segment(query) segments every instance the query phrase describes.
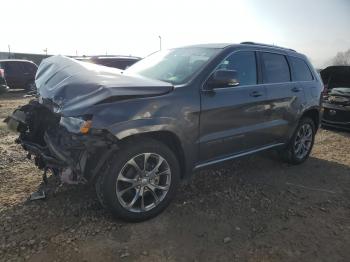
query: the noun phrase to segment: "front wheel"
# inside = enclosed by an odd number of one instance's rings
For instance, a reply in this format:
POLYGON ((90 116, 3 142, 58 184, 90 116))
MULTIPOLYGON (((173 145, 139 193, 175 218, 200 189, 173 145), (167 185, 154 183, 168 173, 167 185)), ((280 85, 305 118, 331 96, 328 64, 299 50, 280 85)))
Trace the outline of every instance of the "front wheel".
POLYGON ((110 159, 109 168, 102 178, 101 189, 100 193, 103 199, 103 203, 115 216, 127 221, 136 222, 147 220, 155 216, 164 210, 168 205, 175 195, 179 183, 180 175, 180 170, 178 162, 173 152, 164 144, 151 139, 145 140, 137 140, 129 141, 123 145, 121 149, 114 157, 110 159))
POLYGON ((314 142, 315 135, 316 131, 315 125, 312 119, 306 117, 301 119, 295 132, 293 136, 286 149, 283 150, 282 153, 283 158, 289 163, 294 164, 301 164, 307 159, 311 152, 314 142))

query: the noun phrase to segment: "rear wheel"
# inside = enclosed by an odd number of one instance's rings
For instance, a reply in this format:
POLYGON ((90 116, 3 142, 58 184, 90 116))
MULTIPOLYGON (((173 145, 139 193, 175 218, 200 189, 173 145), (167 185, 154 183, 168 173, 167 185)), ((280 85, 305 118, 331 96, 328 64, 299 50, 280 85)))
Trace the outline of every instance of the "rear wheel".
POLYGON ((304 162, 308 157, 311 152, 314 142, 315 132, 315 125, 312 119, 306 117, 302 118, 293 136, 286 149, 282 150, 283 159, 292 164, 300 164, 304 162))
POLYGON ((30 82, 26 84, 25 89, 27 92, 35 91, 36 90, 36 86, 34 81, 32 82, 30 82))
POLYGON ((175 195, 179 182, 180 174, 180 170, 178 162, 174 154, 168 147, 161 143, 151 139, 145 140, 134 140, 124 144, 119 152, 109 162, 109 167, 103 178, 99 180, 101 197, 100 200, 115 216, 128 221, 138 222, 152 218, 164 210, 175 195))

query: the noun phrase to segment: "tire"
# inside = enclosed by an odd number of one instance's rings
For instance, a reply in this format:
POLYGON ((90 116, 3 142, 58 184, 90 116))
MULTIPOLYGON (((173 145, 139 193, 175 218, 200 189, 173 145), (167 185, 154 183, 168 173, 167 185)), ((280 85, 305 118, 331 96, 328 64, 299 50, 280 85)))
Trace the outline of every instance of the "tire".
POLYGON ((309 156, 311 152, 313 147, 316 130, 314 122, 311 118, 305 117, 300 120, 300 121, 287 147, 281 152, 283 160, 291 164, 296 165, 303 163, 309 156), (306 135, 303 140, 299 139, 303 136, 303 127, 305 134, 309 134, 310 131, 310 135, 306 135), (302 145, 304 140, 304 148, 302 145), (302 151, 298 151, 299 148, 302 151))
POLYGON ((106 171, 100 179, 97 179, 98 187, 96 187, 100 202, 104 206, 116 217, 129 222, 140 222, 152 218, 162 212, 169 204, 176 194, 180 179, 180 169, 178 161, 174 153, 164 144, 155 140, 146 138, 148 139, 132 139, 122 144, 120 151, 108 160, 106 171))
POLYGON ((28 82, 25 87, 25 90, 28 92, 36 91, 36 87, 35 82, 28 82))

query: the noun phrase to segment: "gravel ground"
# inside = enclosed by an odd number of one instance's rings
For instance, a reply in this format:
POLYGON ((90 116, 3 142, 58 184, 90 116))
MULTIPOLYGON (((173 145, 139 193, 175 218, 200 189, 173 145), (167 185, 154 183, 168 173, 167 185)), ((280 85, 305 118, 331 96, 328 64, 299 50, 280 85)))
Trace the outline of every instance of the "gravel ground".
POLYGON ((279 161, 275 153, 270 152, 230 162, 196 173, 190 183, 182 186, 176 198, 163 214, 147 222, 131 224, 116 220, 100 207, 96 199, 93 189, 87 186, 58 186, 53 177, 49 177, 50 191, 47 200, 27 201, 29 194, 37 190, 41 182, 41 174, 14 141, 16 134, 8 132, 2 120, 16 107, 27 102, 20 91, 0 96, 0 261, 7 261, 272 261, 350 261, 350 134, 332 130, 320 130, 317 135, 314 149, 309 160, 301 166, 291 166, 279 161))

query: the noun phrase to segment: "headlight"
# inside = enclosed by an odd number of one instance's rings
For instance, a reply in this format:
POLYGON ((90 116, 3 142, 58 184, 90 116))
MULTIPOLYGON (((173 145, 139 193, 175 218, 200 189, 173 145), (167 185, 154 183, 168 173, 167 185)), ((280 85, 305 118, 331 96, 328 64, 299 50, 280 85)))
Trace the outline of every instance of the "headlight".
POLYGON ((60 121, 60 125, 64 126, 69 132, 76 133, 87 134, 89 131, 92 125, 92 121, 90 120, 86 120, 82 117, 61 117, 60 121))

